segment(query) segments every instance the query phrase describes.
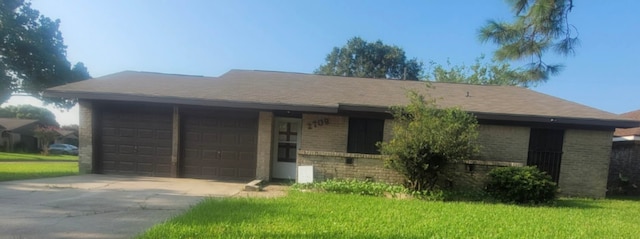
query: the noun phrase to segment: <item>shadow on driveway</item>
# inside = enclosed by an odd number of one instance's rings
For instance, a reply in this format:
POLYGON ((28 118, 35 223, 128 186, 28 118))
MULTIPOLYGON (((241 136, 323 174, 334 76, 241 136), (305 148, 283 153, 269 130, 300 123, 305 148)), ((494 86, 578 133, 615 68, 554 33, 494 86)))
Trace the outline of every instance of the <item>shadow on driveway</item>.
POLYGON ((242 190, 245 184, 205 180, 145 177, 112 176, 91 174, 85 175, 3 182, 0 183, 0 238, 131 238, 152 226, 184 211, 206 197, 226 197, 235 195, 242 190))

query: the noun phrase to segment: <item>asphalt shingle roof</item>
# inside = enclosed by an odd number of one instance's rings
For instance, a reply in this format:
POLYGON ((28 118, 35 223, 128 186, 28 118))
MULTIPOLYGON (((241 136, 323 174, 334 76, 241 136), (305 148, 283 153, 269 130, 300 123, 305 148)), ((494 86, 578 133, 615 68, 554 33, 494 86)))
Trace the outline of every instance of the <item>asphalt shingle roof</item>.
POLYGON ((40 121, 38 120, 32 119, 28 119, 8 118, 0 118, 0 127, 7 131, 18 131, 24 127, 33 125, 34 124, 40 121))
POLYGON ((232 70, 219 77, 206 77, 127 71, 48 89, 45 93, 51 96, 60 96, 87 99, 126 100, 248 108, 280 110, 297 110, 311 112, 337 112, 341 106, 352 106, 385 109, 391 106, 408 104, 406 93, 410 89, 435 97, 438 105, 444 107, 456 106, 470 112, 523 117, 529 116, 555 118, 566 118, 590 121, 607 121, 606 125, 620 127, 638 126, 640 123, 622 118, 617 115, 524 88, 512 86, 488 86, 431 82, 431 88, 427 88, 425 82, 378 79, 372 79, 280 72, 244 70, 232 70))
MULTIPOLYGON (((640 136, 640 127, 635 127, 633 128, 626 128, 628 129, 621 128, 617 128, 614 133, 614 136, 640 136)), ((640 110, 635 110, 637 111, 633 111, 621 114, 620 116, 623 118, 634 120, 640 120, 640 110)))

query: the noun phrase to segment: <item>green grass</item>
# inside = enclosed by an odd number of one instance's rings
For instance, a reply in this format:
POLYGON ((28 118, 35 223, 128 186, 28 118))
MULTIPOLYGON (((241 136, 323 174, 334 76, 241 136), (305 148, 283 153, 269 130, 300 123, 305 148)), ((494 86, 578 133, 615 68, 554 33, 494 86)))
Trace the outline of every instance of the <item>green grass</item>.
POLYGON ((47 156, 39 154, 12 153, 0 152, 0 162, 13 162, 36 161, 69 161, 69 162, 78 160, 78 156, 66 155, 49 155, 47 156))
POLYGON ((18 180, 51 177, 74 175, 78 174, 78 166, 77 162, 0 162, 0 181, 18 180))
POLYGON ((561 199, 555 206, 537 207, 497 204, 458 202, 434 202, 415 200, 405 200, 363 196, 326 193, 310 193, 291 191, 288 196, 281 198, 240 198, 208 199, 195 206, 186 213, 167 222, 155 226, 143 234, 138 238, 636 238, 640 229, 640 201, 620 200, 561 199))

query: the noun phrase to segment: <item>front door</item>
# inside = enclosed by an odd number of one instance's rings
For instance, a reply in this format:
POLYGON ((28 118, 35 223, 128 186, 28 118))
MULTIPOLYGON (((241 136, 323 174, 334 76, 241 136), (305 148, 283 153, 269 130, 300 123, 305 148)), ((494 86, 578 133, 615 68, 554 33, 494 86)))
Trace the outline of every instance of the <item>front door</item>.
POLYGON ((273 153, 272 162, 272 177, 282 179, 295 179, 296 175, 296 161, 298 145, 300 136, 301 120, 294 118, 276 118, 275 120, 273 153))

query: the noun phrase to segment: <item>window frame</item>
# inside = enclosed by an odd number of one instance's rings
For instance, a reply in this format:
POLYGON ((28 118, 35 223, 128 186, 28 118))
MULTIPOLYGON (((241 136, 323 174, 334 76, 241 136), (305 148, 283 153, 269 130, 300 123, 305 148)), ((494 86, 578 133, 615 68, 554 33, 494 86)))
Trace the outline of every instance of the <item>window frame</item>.
POLYGON ((380 153, 376 145, 379 142, 383 141, 384 137, 384 119, 374 118, 349 117, 347 140, 347 153, 371 154, 375 154, 379 155, 380 153))

